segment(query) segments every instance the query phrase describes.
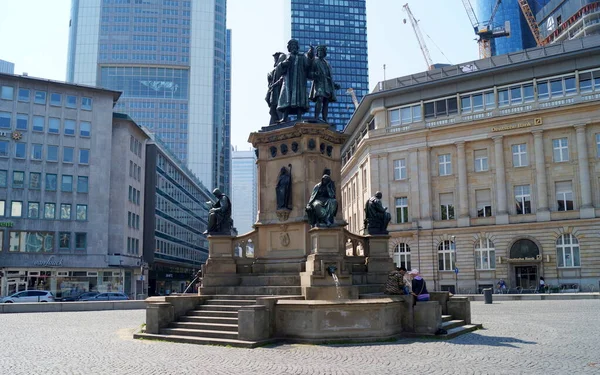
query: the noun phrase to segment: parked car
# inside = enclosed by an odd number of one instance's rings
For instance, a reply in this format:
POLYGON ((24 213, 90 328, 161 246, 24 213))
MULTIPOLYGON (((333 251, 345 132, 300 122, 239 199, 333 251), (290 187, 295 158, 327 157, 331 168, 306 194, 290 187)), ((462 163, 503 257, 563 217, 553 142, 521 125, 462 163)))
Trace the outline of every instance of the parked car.
POLYGON ((15 293, 9 296, 1 298, 0 301, 2 303, 13 303, 36 302, 54 302, 55 298, 51 292, 42 290, 28 290, 15 293))
POLYGON ((109 293, 100 293, 94 296, 79 299, 78 301, 104 301, 123 300, 127 300, 129 299, 125 294, 121 293, 107 292, 109 293))
POLYGON ((62 300, 63 302, 74 301, 79 301, 83 299, 93 297, 99 294, 99 292, 86 292, 75 295, 70 295, 66 297, 63 297, 62 300))

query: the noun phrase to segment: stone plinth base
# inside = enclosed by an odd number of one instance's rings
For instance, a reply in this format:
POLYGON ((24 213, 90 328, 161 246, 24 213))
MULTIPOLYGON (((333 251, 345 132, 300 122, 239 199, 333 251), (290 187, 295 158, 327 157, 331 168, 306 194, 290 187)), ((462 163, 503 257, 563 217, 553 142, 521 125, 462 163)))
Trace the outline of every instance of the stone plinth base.
POLYGON ((237 275, 236 264, 233 258, 233 237, 222 235, 208 235, 209 247, 209 257, 205 265, 202 266, 203 276, 202 285, 207 287, 216 286, 238 286, 240 281, 237 275))
POLYGON ((367 271, 367 284, 384 284, 390 271, 394 270, 394 264, 392 259, 389 255, 389 235, 368 235, 369 250, 369 254, 366 259, 367 271))
POLYGON ((342 256, 345 254, 344 237, 344 231, 343 227, 332 227, 330 228, 313 228, 309 230, 310 241, 311 245, 311 253, 316 254, 337 254, 342 256))

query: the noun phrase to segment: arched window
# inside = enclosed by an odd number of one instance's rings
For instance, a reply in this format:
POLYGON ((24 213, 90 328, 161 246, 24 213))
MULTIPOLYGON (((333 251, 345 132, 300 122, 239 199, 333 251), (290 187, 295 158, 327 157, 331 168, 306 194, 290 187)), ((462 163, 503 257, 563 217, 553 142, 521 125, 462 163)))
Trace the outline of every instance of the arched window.
POLYGON ((393 253, 393 259, 396 266, 399 267, 404 266, 407 270, 411 270, 411 258, 410 249, 409 245, 404 243, 400 243, 395 246, 393 253))
POLYGON ((481 238, 475 245, 476 269, 481 270, 486 270, 495 269, 495 250, 493 242, 487 238, 481 238))
POLYGON ((578 241, 576 237, 571 234, 563 234, 558 238, 556 243, 557 249, 557 261, 558 267, 564 267, 562 268, 573 267, 580 267, 580 249, 578 241))
POLYGON ((455 267, 455 254, 456 250, 454 242, 446 240, 441 242, 438 247, 439 265, 439 271, 452 271, 455 267))

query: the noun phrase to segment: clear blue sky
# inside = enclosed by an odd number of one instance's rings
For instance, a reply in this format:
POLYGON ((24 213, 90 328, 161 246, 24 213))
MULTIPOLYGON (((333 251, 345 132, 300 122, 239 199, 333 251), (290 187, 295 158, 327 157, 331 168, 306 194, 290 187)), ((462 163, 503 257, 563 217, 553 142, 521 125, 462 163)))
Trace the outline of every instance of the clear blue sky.
MULTIPOLYGON (((228 0, 227 23, 233 34, 232 63, 232 145, 238 146, 240 150, 250 146, 247 142, 248 134, 268 124, 268 108, 264 100, 266 85, 266 74, 272 66, 272 52, 285 50, 285 36, 288 25, 284 25, 284 0, 228 0)), ((27 72, 32 76, 65 81, 70 9, 71 0, 0 0, 0 58, 15 63, 15 74, 27 72)), ((405 23, 406 13, 402 10, 403 0, 367 0, 367 17, 370 88, 383 79, 383 64, 386 64, 386 75, 388 79, 426 70, 426 65, 409 22, 405 23)), ((473 31, 461 0, 414 0, 408 3, 420 24, 434 62, 456 64, 477 59, 478 50, 473 31)))

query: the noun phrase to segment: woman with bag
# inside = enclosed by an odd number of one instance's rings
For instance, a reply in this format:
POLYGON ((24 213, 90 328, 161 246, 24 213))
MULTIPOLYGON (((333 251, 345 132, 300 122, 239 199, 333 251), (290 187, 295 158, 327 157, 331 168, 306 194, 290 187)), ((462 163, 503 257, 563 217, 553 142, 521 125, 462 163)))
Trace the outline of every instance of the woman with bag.
POLYGON ((412 295, 416 297, 416 301, 430 301, 430 296, 427 290, 426 283, 424 279, 419 275, 419 269, 413 269, 408 273, 412 279, 412 295))

